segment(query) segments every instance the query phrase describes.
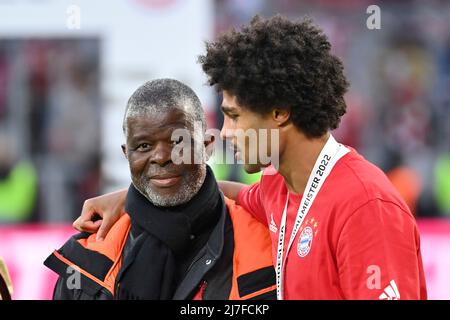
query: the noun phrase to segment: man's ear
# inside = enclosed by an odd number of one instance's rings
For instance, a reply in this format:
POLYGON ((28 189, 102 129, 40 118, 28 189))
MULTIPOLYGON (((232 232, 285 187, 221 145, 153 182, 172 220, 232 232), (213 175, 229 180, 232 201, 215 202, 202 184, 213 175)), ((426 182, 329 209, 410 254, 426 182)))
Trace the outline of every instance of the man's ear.
POLYGON ((274 120, 278 127, 280 127, 284 126, 289 122, 290 118, 290 110, 288 109, 273 109, 271 115, 273 120, 274 120))
POLYGON ((215 136, 211 134, 207 133, 205 133, 204 143, 205 147, 207 160, 210 158, 213 152, 214 144, 215 140, 215 136))
POLYGON ((124 154, 126 159, 128 159, 127 154, 127 149, 125 144, 122 144, 121 146, 123 154, 124 154))

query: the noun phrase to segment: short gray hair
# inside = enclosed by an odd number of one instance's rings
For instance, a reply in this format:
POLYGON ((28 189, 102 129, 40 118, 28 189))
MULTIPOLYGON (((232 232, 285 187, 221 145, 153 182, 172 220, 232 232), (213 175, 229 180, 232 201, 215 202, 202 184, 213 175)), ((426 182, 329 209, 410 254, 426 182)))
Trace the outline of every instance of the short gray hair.
POLYGON ((176 108, 182 110, 186 113, 187 119, 193 127, 195 122, 202 124, 202 134, 206 128, 206 121, 204 111, 201 105, 199 98, 191 88, 178 80, 170 79, 155 79, 147 82, 140 86, 132 95, 129 99, 127 105, 123 121, 123 129, 126 137, 127 135, 127 118, 152 114, 156 112, 160 112, 176 108))

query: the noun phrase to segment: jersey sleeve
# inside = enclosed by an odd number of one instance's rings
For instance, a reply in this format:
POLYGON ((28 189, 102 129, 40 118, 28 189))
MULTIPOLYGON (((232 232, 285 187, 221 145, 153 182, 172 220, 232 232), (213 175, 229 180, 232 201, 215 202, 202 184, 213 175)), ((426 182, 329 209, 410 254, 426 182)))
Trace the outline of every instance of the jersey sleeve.
POLYGON ((261 182, 258 182, 251 185, 243 187, 240 191, 238 195, 237 203, 241 206, 247 211, 251 213, 254 217, 265 225, 267 225, 267 220, 266 215, 262 201, 261 190, 261 182))
POLYGON ((336 249, 336 254, 340 285, 345 299, 378 299, 385 300, 408 299, 426 299, 426 287, 420 251, 419 235, 414 218, 395 203, 376 199, 369 202, 354 212, 346 222, 340 234, 336 249))

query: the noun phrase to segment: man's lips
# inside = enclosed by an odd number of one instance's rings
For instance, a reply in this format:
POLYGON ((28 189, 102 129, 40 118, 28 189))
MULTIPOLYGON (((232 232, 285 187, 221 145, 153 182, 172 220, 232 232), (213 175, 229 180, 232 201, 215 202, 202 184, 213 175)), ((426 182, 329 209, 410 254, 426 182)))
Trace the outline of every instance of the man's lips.
POLYGON ((151 178, 150 177, 150 182, 157 187, 160 187, 165 188, 170 187, 176 184, 181 180, 181 176, 169 175, 171 176, 159 175, 158 175, 151 178))

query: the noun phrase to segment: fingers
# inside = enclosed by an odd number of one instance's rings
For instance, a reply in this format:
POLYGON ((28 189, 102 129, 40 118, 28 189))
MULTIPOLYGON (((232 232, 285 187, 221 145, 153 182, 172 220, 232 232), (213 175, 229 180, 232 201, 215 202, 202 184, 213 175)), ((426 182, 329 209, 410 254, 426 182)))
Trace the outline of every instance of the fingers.
POLYGON ((94 217, 102 216, 101 210, 96 210, 93 204, 91 199, 89 199, 84 202, 81 214, 73 223, 73 227, 77 230, 83 232, 88 232, 92 233, 97 231, 102 221, 100 220, 94 222, 94 217))
POLYGON ((72 225, 73 227, 74 228, 79 231, 83 231, 82 228, 81 216, 79 217, 74 221, 72 225))
POLYGON ((96 238, 97 241, 103 241, 106 236, 106 235, 113 225, 117 219, 115 220, 108 218, 105 217, 103 220, 99 220, 96 222, 100 221, 101 223, 101 225, 99 229, 98 230, 96 238))
POLYGON ((94 233, 98 230, 102 222, 102 220, 91 221, 91 220, 86 221, 82 221, 80 216, 72 225, 75 229, 81 232, 85 232, 94 233))
POLYGON ((93 233, 97 231, 99 226, 98 224, 97 228, 93 221, 91 221, 91 218, 86 218, 82 216, 80 216, 73 222, 72 226, 77 230, 81 232, 88 232, 93 233))
POLYGON ((109 230, 113 225, 121 216, 124 212, 124 205, 127 193, 127 189, 124 189, 94 198, 89 199, 84 202, 80 217, 73 222, 73 226, 76 230, 94 233, 97 232, 97 240, 100 241, 104 239, 109 230))

